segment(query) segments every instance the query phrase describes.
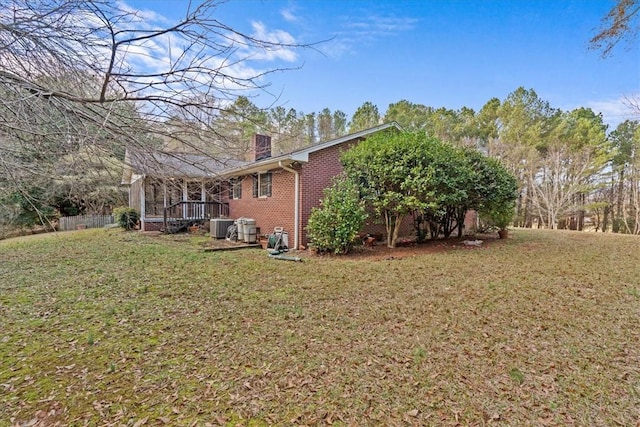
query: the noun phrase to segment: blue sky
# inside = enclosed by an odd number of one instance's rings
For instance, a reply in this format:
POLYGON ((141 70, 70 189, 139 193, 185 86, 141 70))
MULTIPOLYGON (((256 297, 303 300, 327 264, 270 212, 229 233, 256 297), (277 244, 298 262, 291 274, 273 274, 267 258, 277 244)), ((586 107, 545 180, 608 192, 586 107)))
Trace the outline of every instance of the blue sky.
MULTIPOLYGON (((328 40, 316 47, 323 53, 305 49, 284 66, 302 65, 301 69, 270 75, 270 90, 275 95, 261 94, 252 100, 259 107, 280 105, 308 113, 317 112, 326 107, 344 112, 350 117, 366 100, 375 103, 383 115, 389 104, 404 99, 429 106, 456 109, 466 106, 478 110, 492 97, 503 98, 520 86, 534 90, 553 107, 568 110, 583 106, 602 113, 606 122, 612 125, 632 116, 622 102, 623 97, 640 93, 640 41, 630 48, 626 45, 616 48, 612 57, 602 59, 597 51, 588 50, 588 41, 599 27, 601 19, 614 3, 608 0, 414 1, 338 1, 297 0, 277 1, 241 0, 220 4, 218 11, 219 20, 247 33, 254 33, 259 28, 267 34, 284 32, 299 44, 328 40)), ((170 20, 185 9, 187 2, 134 0, 126 2, 136 8, 152 10, 170 20)))

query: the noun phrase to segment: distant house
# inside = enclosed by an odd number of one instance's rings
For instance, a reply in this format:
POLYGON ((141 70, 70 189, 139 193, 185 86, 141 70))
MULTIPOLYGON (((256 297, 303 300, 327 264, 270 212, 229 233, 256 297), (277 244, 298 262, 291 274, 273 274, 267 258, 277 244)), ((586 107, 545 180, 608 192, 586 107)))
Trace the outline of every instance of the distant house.
MULTIPOLYGON (((340 173, 343 169, 339 159, 341 153, 375 133, 390 129, 401 129, 394 121, 328 141, 315 144, 286 154, 271 156, 271 137, 262 135, 255 135, 252 142, 251 161, 230 160, 222 161, 195 154, 127 152, 126 165, 123 176, 123 183, 129 186, 129 205, 140 211, 142 230, 161 230, 170 221, 204 221, 217 217, 238 218, 254 218, 261 234, 270 233, 276 227, 282 227, 289 233, 289 247, 296 248, 307 245, 308 239, 305 229, 313 207, 319 206, 325 188, 330 186, 332 178, 340 173)), ((381 232, 381 225, 369 224, 367 231, 381 232)), ((404 232, 411 233, 409 224, 404 232)))

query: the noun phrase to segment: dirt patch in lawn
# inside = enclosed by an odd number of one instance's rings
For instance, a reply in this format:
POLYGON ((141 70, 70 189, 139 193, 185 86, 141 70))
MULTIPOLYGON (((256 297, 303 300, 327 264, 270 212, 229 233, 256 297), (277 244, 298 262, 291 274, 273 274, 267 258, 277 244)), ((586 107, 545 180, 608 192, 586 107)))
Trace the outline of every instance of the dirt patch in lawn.
MULTIPOLYGON (((299 256, 303 258, 330 259, 338 258, 348 260, 384 261, 418 256, 423 254, 438 253, 455 250, 487 250, 496 245, 503 245, 512 239, 499 239, 497 233, 479 234, 457 238, 430 240, 417 244, 414 237, 401 237, 396 248, 388 248, 385 241, 378 241, 372 246, 356 245, 347 255, 319 254, 309 249, 298 251, 290 251, 290 255, 299 256), (481 241, 480 245, 466 244, 464 242, 473 242, 481 241)), ((207 233, 182 233, 166 235, 158 232, 144 232, 145 236, 161 238, 161 240, 175 242, 192 242, 208 251, 229 250, 241 248, 260 248, 256 245, 248 245, 242 242, 229 241, 225 239, 211 239, 207 233)))
MULTIPOLYGON (((455 238, 432 240, 420 243, 416 243, 415 241, 408 238, 402 239, 396 248, 388 248, 385 242, 378 242, 373 246, 356 246, 347 255, 339 255, 340 258, 345 259, 374 261, 399 259, 418 256, 423 254, 436 253, 455 250, 487 250, 496 245, 504 244, 508 240, 500 240, 497 235, 487 234, 468 236, 461 238, 455 238), (464 243, 479 240, 483 241, 478 245, 464 243)), ((307 255, 306 256, 322 258, 323 257, 330 258, 337 257, 338 255, 328 254, 317 254, 307 250, 303 252, 307 255)))

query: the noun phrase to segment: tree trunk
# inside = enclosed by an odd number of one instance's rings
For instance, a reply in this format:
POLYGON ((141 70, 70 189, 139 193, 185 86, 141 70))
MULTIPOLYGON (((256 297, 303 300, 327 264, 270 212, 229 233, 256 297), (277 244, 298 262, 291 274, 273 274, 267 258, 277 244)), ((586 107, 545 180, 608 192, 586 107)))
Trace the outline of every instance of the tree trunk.
POLYGON ((624 185, 624 169, 619 172, 618 179, 619 180, 616 198, 616 205, 615 214, 613 215, 612 222, 613 225, 612 230, 615 234, 620 232, 620 222, 623 216, 624 185))
POLYGON ((617 200, 617 207, 616 214, 618 218, 622 217, 623 206, 624 192, 624 169, 620 171, 619 176, 617 200))
POLYGON ((458 234, 458 238, 462 238, 463 236, 465 221, 467 210, 465 209, 459 209, 457 213, 457 217, 456 222, 457 220, 458 234))
MULTIPOLYGON (((633 221, 634 222, 633 227, 632 234, 640 234, 640 184, 637 179, 630 179, 630 197, 631 199, 630 204, 632 209, 633 221)), ((634 172, 633 176, 638 176, 634 172)))
POLYGON ((531 199, 530 185, 529 187, 528 185, 526 191, 525 196, 524 207, 523 222, 524 222, 523 226, 527 228, 532 228, 531 199))
POLYGON ((582 193, 579 195, 581 204, 580 203, 580 208, 578 212, 578 230, 583 232, 584 228, 585 210, 586 198, 586 194, 582 193))
POLYGON ((392 237, 394 230, 394 226, 392 223, 392 215, 387 211, 384 212, 385 223, 387 238, 387 246, 391 248, 392 237))
POLYGON ((388 211, 384 212, 387 235, 387 246, 390 248, 395 248, 400 226, 403 218, 403 216, 399 214, 393 214, 388 211))

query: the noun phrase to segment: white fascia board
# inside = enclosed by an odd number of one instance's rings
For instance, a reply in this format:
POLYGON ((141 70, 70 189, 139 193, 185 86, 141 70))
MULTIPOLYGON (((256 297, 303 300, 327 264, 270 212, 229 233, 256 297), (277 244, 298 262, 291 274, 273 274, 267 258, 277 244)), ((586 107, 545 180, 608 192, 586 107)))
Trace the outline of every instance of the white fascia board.
POLYGON ((273 158, 266 161, 262 161, 252 165, 245 167, 238 168, 225 172, 224 172, 223 176, 228 177, 247 175, 254 173, 265 172, 271 170, 280 168, 282 164, 288 166, 295 162, 289 156, 278 156, 280 157, 273 158))
POLYGON ((309 160, 309 151, 305 151, 303 152, 299 152, 293 153, 290 157, 293 162, 298 162, 307 163, 309 160))

